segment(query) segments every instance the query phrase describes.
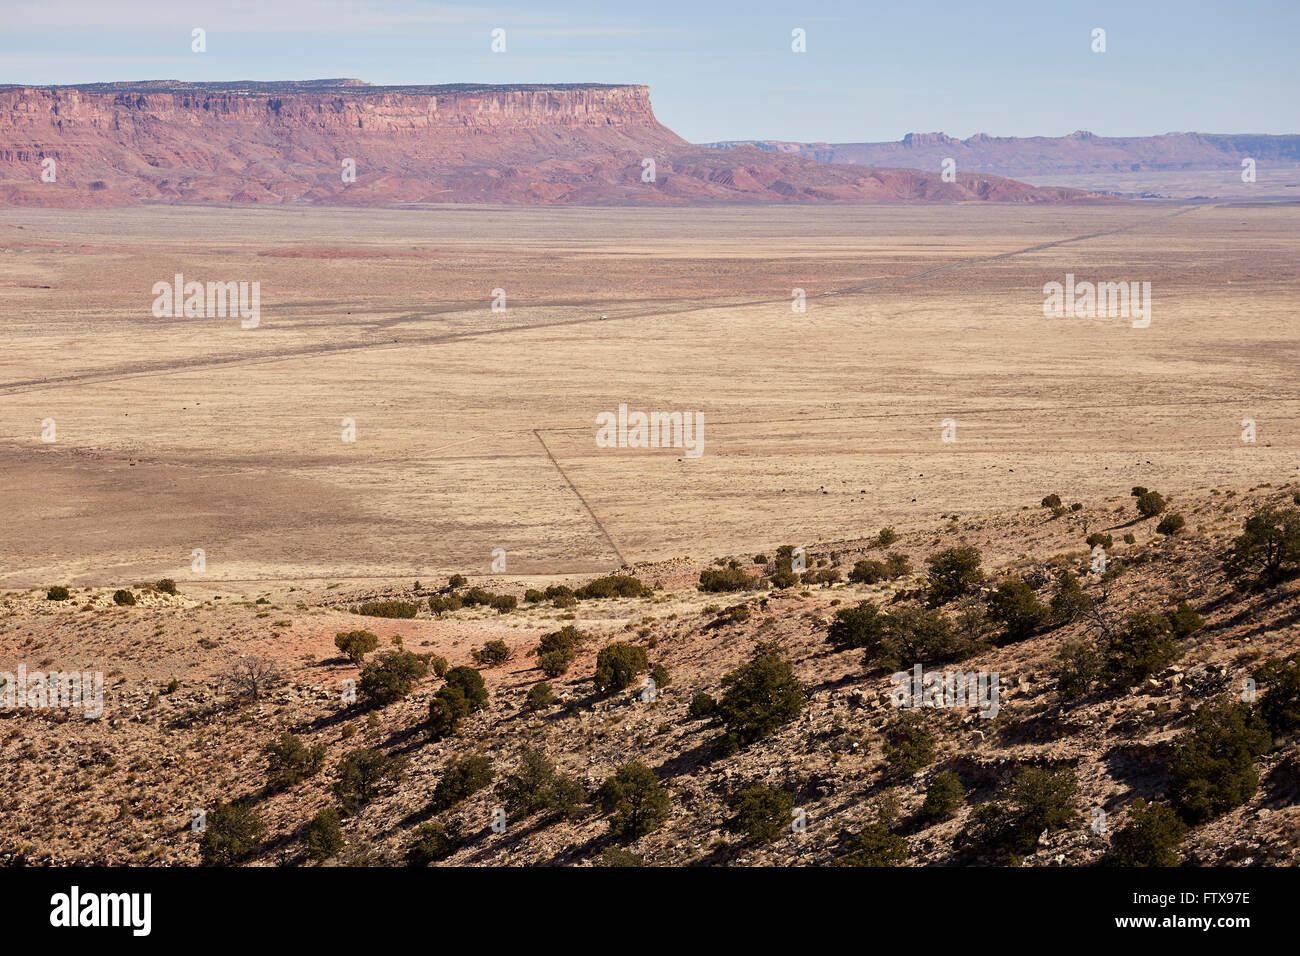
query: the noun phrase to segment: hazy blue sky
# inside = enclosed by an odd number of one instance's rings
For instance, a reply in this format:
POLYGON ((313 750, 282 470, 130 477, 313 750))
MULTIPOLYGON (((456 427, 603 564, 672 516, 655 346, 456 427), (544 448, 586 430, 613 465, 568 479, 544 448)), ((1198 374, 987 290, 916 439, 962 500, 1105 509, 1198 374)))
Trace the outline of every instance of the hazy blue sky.
POLYGON ((1105 136, 1187 131, 1300 133, 1300 0, 1184 2, 1037 0, 1033 2, 728 2, 542 0, 513 4, 448 4, 418 0, 237 0, 207 3, 165 0, 0 0, 0 83, 62 83, 155 78, 200 80, 356 77, 380 84, 471 82, 623 82, 648 84, 659 119, 691 141, 751 138, 847 142, 897 139, 909 131, 944 131, 950 134, 1060 135, 1084 128, 1105 136), (190 52, 191 28, 207 29, 207 53, 190 52), (490 52, 490 30, 506 29, 506 53, 490 52), (807 53, 791 52, 791 29, 807 31, 807 53), (1091 31, 1106 29, 1107 52, 1091 52, 1091 31))

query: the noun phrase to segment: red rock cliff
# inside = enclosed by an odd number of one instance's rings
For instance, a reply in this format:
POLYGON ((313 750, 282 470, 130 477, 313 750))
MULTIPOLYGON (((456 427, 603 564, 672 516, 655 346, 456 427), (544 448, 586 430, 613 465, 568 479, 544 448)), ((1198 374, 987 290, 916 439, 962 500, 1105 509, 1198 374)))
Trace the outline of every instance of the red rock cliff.
POLYGON ((819 166, 805 158, 739 151, 723 154, 691 146, 656 120, 646 86, 616 85, 372 87, 352 79, 301 82, 197 84, 157 81, 46 88, 0 86, 0 201, 11 204, 90 206, 153 200, 374 204, 395 202, 648 203, 731 200, 766 201, 947 201, 995 198, 1034 201, 1061 197, 1009 181, 945 184, 916 175, 884 177, 871 169, 819 166), (41 181, 42 162, 54 159, 54 182, 41 181), (342 174, 349 163, 355 164, 355 180, 342 174), (646 176, 646 159, 654 161, 654 178, 646 176))

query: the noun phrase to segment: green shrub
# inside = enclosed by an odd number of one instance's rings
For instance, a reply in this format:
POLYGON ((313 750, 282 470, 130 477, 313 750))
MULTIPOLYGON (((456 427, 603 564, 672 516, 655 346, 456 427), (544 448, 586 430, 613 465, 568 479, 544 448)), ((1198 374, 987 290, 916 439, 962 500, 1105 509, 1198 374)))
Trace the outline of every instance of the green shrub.
POLYGON ((326 748, 319 744, 308 747, 297 736, 285 730, 277 740, 266 745, 264 751, 268 757, 267 788, 273 792, 278 792, 294 786, 319 772, 324 763, 326 748))
POLYGON ((603 784, 599 794, 602 811, 609 816, 609 829, 614 838, 622 840, 634 839, 658 829, 668 818, 671 804, 669 794, 660 783, 654 771, 639 760, 621 765, 603 784))
POLYGON ((1149 491, 1137 497, 1136 506, 1139 513, 1143 518, 1150 518, 1160 514, 1165 511, 1167 505, 1164 499, 1157 491, 1149 491))
POLYGON ((176 582, 173 579, 165 578, 158 581, 154 584, 154 589, 159 592, 175 596, 177 592, 176 582))
POLYGON ((983 803, 973 810, 969 820, 956 837, 953 845, 958 851, 984 855, 1017 856, 1031 852, 1036 848, 1041 834, 1063 829, 1075 818, 1078 793, 1077 780, 1073 771, 1066 769, 1054 772, 1039 768, 1030 767, 1020 771, 1008 788, 1006 803, 983 803))
POLYGON ((709 568, 700 573, 698 589, 703 592, 731 592, 751 589, 756 586, 756 579, 742 569, 724 568, 709 568))
POLYGON ((594 579, 574 592, 575 596, 580 599, 601 599, 617 597, 641 597, 649 594, 651 590, 634 576, 615 574, 594 579))
POLYGON ((451 855, 456 850, 456 842, 445 825, 431 822, 423 824, 417 828, 414 838, 405 851, 406 865, 410 867, 426 867, 451 855))
POLYGON ((539 603, 545 599, 545 593, 539 589, 525 589, 524 596, 525 603, 539 603))
POLYGON ((53 586, 48 589, 46 600, 53 601, 64 601, 69 600, 71 596, 68 588, 63 586, 53 586))
POLYGON ((1172 611, 1167 615, 1176 638, 1182 639, 1201 629, 1205 624, 1205 619, 1190 606, 1187 602, 1183 601, 1172 611))
POLYGON ((909 849, 906 839, 893 833, 883 823, 875 823, 867 826, 850 842, 850 852, 837 862, 841 866, 864 867, 877 867, 898 866, 907 861, 909 849))
POLYGON ((751 661, 726 674, 722 681, 724 692, 717 706, 718 714, 725 728, 725 742, 727 749, 733 752, 761 739, 798 716, 805 704, 804 689, 795 677, 790 663, 782 658, 779 645, 760 642, 751 661))
POLYGON ((1094 549, 1099 546, 1108 551, 1113 547, 1113 537, 1109 534, 1097 532, 1088 535, 1084 542, 1090 549, 1094 549))
POLYGON ((454 589, 465 586, 467 583, 467 579, 463 576, 459 574, 454 574, 449 577, 447 587, 450 589, 454 589))
POLYGON ((1059 495, 1055 494, 1049 494, 1041 500, 1041 507, 1052 509, 1054 511, 1063 507, 1062 501, 1059 495))
POLYGON ((547 709, 556 703, 557 698, 550 684, 545 682, 539 682, 532 687, 526 696, 524 707, 529 713, 547 709))
POLYGON ((700 692, 693 697, 688 708, 687 717, 692 720, 704 720, 713 717, 717 710, 717 703, 711 695, 705 692, 700 692))
POLYGON ((205 827, 200 843, 200 852, 203 865, 211 866, 229 866, 241 861, 259 849, 266 832, 266 827, 260 815, 254 806, 240 802, 219 804, 206 814, 205 827))
POLYGON ((1049 622, 1051 612, 1049 608, 1037 600, 1033 590, 1027 583, 1019 579, 1001 581, 988 599, 988 614, 994 620, 1002 624, 1007 641, 1017 641, 1025 639, 1049 622))
POLYGON ((345 846, 338 811, 333 808, 326 808, 319 811, 309 823, 305 840, 309 858, 318 862, 322 862, 334 856, 345 846))
POLYGON ((517 607, 518 602, 515 596, 503 594, 494 596, 489 603, 489 606, 500 614, 505 614, 513 612, 517 607))
POLYGON ((1148 489, 1144 486, 1134 486, 1131 491, 1131 497, 1138 498, 1148 493, 1148 489))
POLYGON ((340 808, 345 815, 352 816, 375 798, 386 782, 399 780, 407 764, 406 758, 391 757, 378 750, 366 748, 353 751, 345 756, 338 764, 333 792, 339 802, 340 808))
POLYGON ((428 724, 429 734, 436 739, 442 739, 455 733, 470 713, 470 707, 463 691, 459 686, 446 685, 438 690, 430 701, 430 712, 428 724))
POLYGON ((1270 505, 1257 508, 1246 519, 1242 534, 1235 539, 1228 565, 1229 572, 1236 576, 1252 575, 1257 585, 1266 586, 1275 584, 1296 570, 1300 563, 1300 510, 1292 508, 1278 508, 1270 505))
POLYGON ((458 666, 450 670, 446 676, 446 686, 459 688, 465 699, 471 713, 484 709, 490 700, 482 677, 479 671, 467 666, 458 666))
POLYGON ((428 671, 427 663, 419 656, 403 649, 381 654, 373 658, 362 667, 357 686, 359 695, 366 706, 377 707, 385 706, 403 698, 410 692, 416 680, 425 677, 428 671))
POLYGON ((1117 830, 1112 840, 1111 851, 1101 860, 1104 865, 1127 867, 1172 867, 1180 864, 1180 856, 1177 850, 1187 831, 1187 827, 1167 804, 1147 802, 1138 798, 1133 803, 1124 826, 1117 830))
POLYGON ((869 585, 874 585, 886 579, 886 571, 884 561, 864 559, 855 562, 853 569, 849 573, 848 578, 850 582, 869 585))
POLYGON ((983 583, 984 576, 980 566, 982 558, 980 551, 972 546, 961 546, 943 550, 927 557, 926 562, 929 567, 927 574, 929 602, 933 605, 941 605, 972 592, 983 583))
POLYGON ((553 678, 558 677, 567 672, 572 662, 576 657, 579 646, 586 640, 586 636, 572 625, 568 625, 559 630, 545 635, 541 638, 536 652, 539 666, 546 676, 553 678))
POLYGON ((867 559, 857 561, 848 576, 850 582, 872 585, 901 577, 911 573, 910 563, 905 555, 895 552, 888 555, 884 561, 867 559))
POLYGON ((440 655, 432 654, 428 656, 428 665, 430 670, 440 679, 445 679, 449 666, 447 658, 440 655))
POLYGON ((354 663, 360 663, 366 654, 376 649, 379 642, 378 636, 365 630, 336 633, 335 645, 344 655, 354 663))
POLYGON ((475 649, 470 653, 475 664, 484 667, 498 666, 509 660, 511 652, 503 640, 495 640, 485 643, 481 649, 475 649))
POLYGON ((794 804, 793 796, 788 790, 756 784, 739 791, 729 800, 733 816, 728 822, 729 829, 744 836, 748 842, 758 844, 770 843, 790 830, 794 804))
POLYGON ((820 584, 827 585, 840 582, 841 578, 839 570, 834 567, 826 567, 808 571, 802 575, 802 583, 806 586, 820 584))
POLYGON ((1173 808, 1184 821, 1193 826, 1209 821, 1247 802, 1257 790, 1259 780, 1252 763, 1270 747, 1271 739, 1266 723, 1239 700, 1204 704, 1193 716, 1189 731, 1177 739, 1168 766, 1168 795, 1173 808))
POLYGON ((884 737, 884 750, 886 758, 894 772, 903 776, 910 776, 931 763, 935 759, 936 750, 934 736, 917 713, 904 712, 886 729, 884 737))
POLYGON ((875 649, 881 647, 888 634, 888 617, 869 601, 862 601, 858 605, 837 610, 828 628, 827 642, 837 650, 870 648, 875 649))
POLYGON ((893 528, 888 526, 881 529, 877 534, 873 542, 874 547, 887 547, 897 541, 898 537, 893 528))
POLYGON ((464 757, 453 757, 446 766, 433 792, 431 809, 435 812, 440 812, 451 808, 489 785, 494 777, 492 762, 489 757, 478 755, 469 755, 464 757))
POLYGON ((123 606, 134 606, 136 603, 136 597, 132 592, 126 589, 120 589, 114 592, 113 599, 116 605, 123 606))
POLYGON ((419 608, 417 604, 398 600, 367 601, 353 608, 353 612, 360 615, 384 618, 414 618, 418 612, 419 608))
POLYGON ((1106 647, 1104 668, 1107 679, 1115 687, 1132 686, 1164 670, 1180 656, 1181 651, 1173 637, 1173 629, 1167 616, 1157 614, 1134 612, 1126 616, 1123 625, 1106 647))
POLYGON ((662 689, 668 686, 672 683, 672 677, 667 667, 660 663, 656 663, 650 667, 649 674, 650 679, 654 682, 656 688, 662 689))
POLYGON ((594 680, 596 692, 600 694, 612 693, 629 687, 637 675, 647 670, 649 665, 645 649, 641 646, 622 643, 613 643, 602 649, 597 656, 594 680))
POLYGON ((428 604, 431 613, 439 617, 448 612, 460 610, 463 605, 461 597, 454 594, 448 595, 434 595, 429 597, 428 604))
POLYGON ((1070 642, 1062 645, 1057 656, 1057 691, 1063 700, 1076 700, 1087 695, 1101 677, 1103 663, 1101 655, 1091 645, 1077 642, 1070 642))
POLYGON ((580 783, 571 777, 558 772, 555 764, 541 749, 523 748, 519 770, 505 778, 498 791, 505 805, 512 813, 527 816, 544 811, 552 811, 567 815, 572 813, 586 801, 586 795, 580 783))
POLYGON ((922 608, 897 608, 883 613, 867 600, 853 607, 843 608, 836 612, 828 629, 827 641, 838 649, 860 649, 864 651, 863 663, 868 672, 896 670, 904 664, 944 662, 959 659, 974 652, 975 644, 957 633, 948 619, 939 611, 922 608))
POLYGON ((1274 736, 1280 737, 1293 734, 1300 729, 1300 662, 1285 663, 1273 660, 1257 674, 1257 679, 1268 684, 1259 702, 1259 713, 1274 736))
POLYGON ((1185 520, 1181 514, 1173 513, 1166 515, 1158 524, 1156 530, 1158 534, 1165 535, 1172 535, 1182 530, 1185 526, 1185 520))
POLYGON ((923 802, 918 812, 919 819, 926 823, 944 822, 955 817, 964 805, 966 792, 957 774, 951 771, 945 771, 936 775, 930 782, 923 802))
POLYGON ((1093 608, 1093 601, 1083 590, 1077 576, 1067 571, 1060 574, 1050 605, 1050 616, 1053 623, 1057 625, 1069 624, 1086 616, 1093 608))
POLYGON ((483 588, 477 587, 472 587, 459 596, 463 607, 487 606, 491 606, 497 596, 491 592, 483 588))

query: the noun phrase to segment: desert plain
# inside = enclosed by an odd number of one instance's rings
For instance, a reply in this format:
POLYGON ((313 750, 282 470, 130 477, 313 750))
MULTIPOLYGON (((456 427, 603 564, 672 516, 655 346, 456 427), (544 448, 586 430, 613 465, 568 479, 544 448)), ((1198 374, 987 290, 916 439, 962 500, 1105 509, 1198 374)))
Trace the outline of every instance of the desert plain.
MULTIPOLYGON (((348 863, 774 865, 837 863, 887 818, 913 865, 952 865, 962 830, 1026 768, 1071 773, 1076 813, 1018 861, 1035 866, 1096 864, 1111 846, 1088 822, 1104 807, 1114 831, 1130 822, 1134 798, 1163 799, 1170 755, 1206 701, 1232 698, 1263 663, 1300 649, 1296 580, 1267 591, 1242 590, 1225 575, 1225 556, 1254 508, 1298 501, 1298 206, 1110 202, 1081 205, 292 208, 145 205, 109 210, 0 209, 0 670, 96 671, 106 682, 98 720, 60 709, 5 709, 0 727, 4 864, 195 864, 225 845, 195 830, 196 815, 236 802, 258 814, 263 837, 229 858, 255 864, 348 863), (936 746, 925 769, 900 777, 884 743, 899 724, 887 677, 864 667, 859 652, 827 647, 827 627, 861 600, 887 608, 923 600, 925 557, 954 545, 978 548, 989 586, 940 613, 980 648, 962 667, 1002 675, 1001 711, 991 722, 963 710, 926 711, 936 746), (1122 613, 1167 611, 1188 602, 1204 619, 1168 666, 1131 686, 1070 699, 1058 687, 1061 653, 1073 641, 1103 643, 1122 613), (801 688, 799 714, 735 754, 693 706, 770 641, 778 641, 801 688), (437 678, 426 672, 396 702, 350 701, 345 688, 408 649, 424 663, 480 668, 490 702, 452 735, 430 733, 437 678), (1010 641, 984 615, 995 579, 1025 579, 1046 603, 1055 581, 1076 574, 1099 612, 1010 641), (1150 319, 1045 317, 1043 286, 1064 279, 1151 283, 1150 319), (600 447, 596 417, 619 408, 703 414, 703 450, 600 447), (239 316, 155 317, 153 286, 184 280, 260 283, 259 324, 243 329, 239 316), (617 841, 596 794, 631 759, 648 765, 669 800, 655 832, 617 841), (540 751, 583 793, 579 809, 517 813, 502 832, 492 827, 507 777, 540 751), (728 820, 744 787, 783 788, 808 824, 764 843, 736 837, 728 820), (345 787, 348 760, 379 754, 404 766, 343 817, 338 843, 317 854, 311 839, 345 787), (592 693, 598 649, 627 641, 645 651, 665 682, 653 700, 632 687, 592 693), (638 595, 554 603, 527 589, 580 584, 620 568, 645 585, 638 595), (287 732, 319 753, 314 772, 291 786, 272 787, 267 748, 287 732), (873 556, 883 527, 910 571, 873 584, 840 574, 873 556), (1134 513, 1130 487, 1158 488, 1187 526, 1169 535, 1134 513), (970 805, 935 823, 920 809, 942 772, 959 777, 970 805), (584 637, 567 672, 543 674, 538 642, 569 626, 584 637), (433 609, 470 585, 519 599, 516 608, 433 609), (438 787, 484 757, 496 778, 448 804, 438 787), (806 547, 811 579, 774 587, 779 547, 806 547), (365 628, 381 646, 366 664, 340 656, 334 637, 365 628), (717 561, 746 578, 740 591, 718 594, 696 587, 717 561), (275 680, 250 695, 235 673, 248 661, 271 667, 275 680), (411 618, 359 616, 368 599, 410 601, 411 618), (1112 538, 1110 575, 1089 568, 1092 532, 1112 538), (1038 505, 1050 493, 1064 500, 1058 515, 1038 505), (555 697, 533 706, 544 675, 555 697), (495 641, 506 658, 480 663, 495 641)), ((1259 790, 1181 840, 1180 858, 1197 865, 1293 865, 1300 856, 1300 757, 1284 737, 1257 761, 1259 790)))
POLYGON ((1297 477, 1300 341, 1296 310, 1300 205, 1114 203, 1088 206, 1011 205, 628 208, 423 207, 375 209, 146 206, 102 211, 0 209, 0 484, 6 504, 0 547, 0 586, 13 588, 171 577, 187 583, 433 577, 450 572, 487 573, 499 548, 512 575, 604 572, 626 563, 769 549, 779 540, 832 542, 883 526, 925 527, 942 515, 1008 510, 1064 486, 1085 497, 1137 482, 1172 491, 1297 477), (155 318, 151 288, 179 273, 187 280, 260 283, 260 324, 244 329, 238 317, 155 318), (597 447, 595 417, 624 403, 633 410, 699 413, 704 451, 597 447), (1075 281, 1151 282, 1151 319, 1044 317, 1044 283, 1075 281), (806 311, 792 309, 793 289, 805 290, 806 311), (203 573, 191 570, 195 548, 207 556, 203 573), (1243 441, 1243 420, 1255 422, 1255 441, 1243 441))

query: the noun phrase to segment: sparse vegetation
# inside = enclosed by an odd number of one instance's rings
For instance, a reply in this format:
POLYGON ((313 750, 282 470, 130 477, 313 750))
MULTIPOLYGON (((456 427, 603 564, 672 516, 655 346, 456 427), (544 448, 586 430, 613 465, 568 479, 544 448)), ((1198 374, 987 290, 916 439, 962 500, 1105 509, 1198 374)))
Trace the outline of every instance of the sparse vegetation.
POLYGON ((756 783, 739 791, 729 800, 733 815, 728 822, 728 826, 733 832, 743 835, 748 842, 758 844, 769 843, 790 831, 794 805, 793 795, 789 791, 756 783))
POLYGON ((203 864, 210 866, 229 866, 240 862, 257 850, 266 834, 266 826, 256 808, 250 804, 241 802, 218 803, 205 816, 205 825, 200 842, 200 853, 203 864))
POLYGON ((594 679, 596 692, 600 694, 609 694, 629 687, 637 675, 646 671, 649 665, 646 650, 642 646, 623 643, 613 643, 602 649, 597 657, 594 679))
POLYGON ((725 743, 728 749, 734 751, 754 743, 799 715, 805 703, 804 690, 795 677, 790 663, 781 657, 781 647, 770 643, 760 643, 751 661, 728 673, 722 680, 724 692, 717 705, 717 712, 726 730, 725 743))
POLYGON ((408 762, 405 757, 392 757, 376 749, 366 748, 350 752, 338 764, 333 792, 338 801, 341 812, 347 816, 352 816, 376 797, 385 785, 401 778, 408 762))
POLYGON ((1041 834, 1062 829, 1075 819, 1079 785, 1072 770, 1051 771, 1041 768, 1031 767, 1020 771, 1010 784, 1005 802, 984 803, 974 808, 967 823, 957 835, 953 845, 959 852, 1002 857, 1017 857, 1036 849, 1041 834))
POLYGON ((489 667, 498 666, 508 661, 511 655, 509 647, 501 640, 493 640, 484 644, 482 648, 474 649, 471 654, 474 663, 481 667, 489 667))
POLYGON ((356 630, 336 634, 335 645, 346 657, 354 663, 361 663, 365 655, 375 650, 378 646, 379 640, 377 635, 365 630, 356 630))
POLYGON ((929 567, 927 574, 928 595, 930 603, 935 606, 944 604, 970 593, 983 583, 984 575, 981 566, 982 557, 980 551, 972 546, 961 546, 943 550, 927 557, 926 562, 929 567))
POLYGON ((336 855, 345 845, 338 811, 333 808, 324 808, 317 813, 309 823, 305 840, 308 855, 313 861, 322 862, 336 855))
POLYGON ((268 758, 267 779, 267 788, 274 793, 290 788, 315 775, 322 768, 325 758, 325 747, 319 744, 308 747, 293 733, 285 730, 278 739, 264 747, 268 758))
POLYGON ((1180 864, 1180 856, 1177 850, 1187 831, 1187 827, 1167 804, 1149 803, 1138 798, 1132 805, 1124 826, 1117 830, 1112 840, 1111 851, 1103 859, 1103 864, 1125 867, 1172 867, 1180 864))
POLYGON ((1192 717, 1189 730, 1177 740, 1168 765, 1168 795, 1173 808, 1185 823, 1195 826, 1215 818, 1243 804, 1253 796, 1258 786, 1258 777, 1253 765, 1255 760, 1268 749, 1272 740, 1265 722, 1241 701, 1229 700, 1204 704, 1192 717))
POLYGON ((418 605, 414 603, 396 600, 380 600, 365 602, 353 608, 353 612, 360 615, 383 618, 407 619, 415 617, 419 609, 418 605))
POLYGON ((488 757, 480 755, 469 755, 461 757, 453 757, 445 767, 432 795, 431 810, 439 812, 452 808, 491 783, 494 777, 492 762, 488 757))
POLYGON ((670 810, 670 798, 653 771, 639 760, 620 765, 601 787, 599 796, 603 813, 609 815, 609 827, 612 837, 621 840, 631 840, 656 830, 667 820, 670 810))
POLYGON ((415 681, 426 676, 428 672, 427 661, 415 654, 401 649, 380 654, 366 663, 360 674, 357 686, 358 694, 364 705, 374 707, 386 706, 405 697, 413 688, 415 681))

